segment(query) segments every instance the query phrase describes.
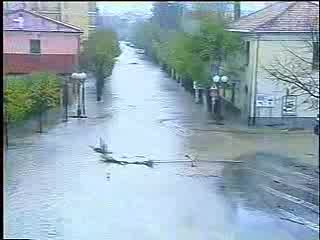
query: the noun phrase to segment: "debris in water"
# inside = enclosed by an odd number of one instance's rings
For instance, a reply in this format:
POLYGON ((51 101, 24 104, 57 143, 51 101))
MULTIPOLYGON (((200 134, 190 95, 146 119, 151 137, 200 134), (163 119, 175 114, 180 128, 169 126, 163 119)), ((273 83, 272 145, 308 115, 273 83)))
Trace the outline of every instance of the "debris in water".
POLYGON ((115 163, 121 165, 135 164, 136 165, 144 165, 152 168, 154 163, 154 162, 150 160, 146 161, 140 161, 142 162, 136 161, 135 162, 121 161, 115 160, 113 157, 104 155, 102 157, 102 161, 108 163, 115 163))
POLYGON ((113 152, 108 151, 108 147, 107 145, 102 138, 98 139, 100 140, 100 147, 89 146, 93 149, 93 150, 99 153, 104 154, 110 154, 113 152))
MULTIPOLYGON (((134 164, 139 165, 144 165, 152 168, 154 164, 155 163, 151 160, 139 162, 137 160, 136 162, 120 161, 115 159, 111 156, 109 154, 113 153, 109 151, 107 145, 101 137, 100 139, 100 147, 96 147, 90 146, 93 150, 97 152, 102 154, 102 161, 108 163, 114 163, 122 165, 134 164)), ((125 157, 124 155, 123 157, 125 157)))

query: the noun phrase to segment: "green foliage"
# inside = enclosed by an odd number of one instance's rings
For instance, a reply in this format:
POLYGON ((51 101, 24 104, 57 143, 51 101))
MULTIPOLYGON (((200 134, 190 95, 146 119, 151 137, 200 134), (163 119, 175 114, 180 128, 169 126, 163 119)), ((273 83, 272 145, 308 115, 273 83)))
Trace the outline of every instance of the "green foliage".
POLYGON ((91 71, 95 74, 105 77, 109 76, 113 68, 115 62, 115 58, 119 56, 121 52, 119 47, 118 40, 116 35, 114 31, 108 30, 103 31, 98 31, 90 35, 89 39, 84 44, 84 49, 81 56, 81 66, 83 69, 91 71))
POLYGON ((229 56, 236 53, 240 50, 241 44, 240 35, 230 32, 224 30, 225 26, 225 22, 221 19, 214 16, 208 16, 201 19, 200 31, 199 36, 199 55, 204 61, 213 62, 220 64, 229 56))
POLYGON ((46 110, 59 104, 60 96, 60 87, 58 78, 56 75, 48 73, 34 73, 28 76, 18 77, 5 77, 6 85, 6 89, 4 93, 4 98, 6 111, 8 118, 10 122, 15 122, 23 120, 27 118, 33 113, 39 113, 46 110))
MULTIPOLYGON (((207 87, 211 85, 210 68, 212 62, 220 66, 229 59, 238 54, 241 49, 241 41, 239 35, 224 30, 228 20, 227 18, 209 11, 198 11, 195 15, 200 27, 196 33, 190 34, 183 32, 178 28, 174 30, 159 26, 165 25, 165 19, 160 20, 161 11, 166 9, 165 3, 156 3, 154 10, 154 15, 151 21, 144 23, 137 27, 135 32, 134 41, 137 47, 145 49, 146 54, 157 62, 172 68, 182 77, 183 81, 196 81, 202 86, 207 87)), ((229 6, 221 4, 213 7, 221 7, 226 8, 229 6)))
POLYGON ((85 70, 93 73, 96 79, 97 93, 97 97, 100 101, 101 94, 102 89, 104 85, 104 79, 111 75, 116 59, 121 53, 116 33, 110 30, 105 30, 103 31, 98 31, 90 35, 89 39, 84 44, 84 49, 80 57, 80 64, 81 68, 85 70))
POLYGON ((6 112, 8 116, 8 120, 13 122, 23 120, 30 112, 32 108, 32 102, 30 98, 30 91, 28 91, 28 85, 26 81, 23 80, 25 79, 13 77, 4 77, 6 82, 7 82, 7 88, 4 93, 4 100, 5 104, 6 112))
POLYGON ((30 89, 30 96, 32 101, 32 105, 33 111, 37 113, 41 113, 49 109, 58 105, 60 100, 60 84, 56 75, 48 73, 43 73, 39 72, 41 73, 35 73, 30 76, 29 76, 31 83, 32 81, 32 86, 30 89))

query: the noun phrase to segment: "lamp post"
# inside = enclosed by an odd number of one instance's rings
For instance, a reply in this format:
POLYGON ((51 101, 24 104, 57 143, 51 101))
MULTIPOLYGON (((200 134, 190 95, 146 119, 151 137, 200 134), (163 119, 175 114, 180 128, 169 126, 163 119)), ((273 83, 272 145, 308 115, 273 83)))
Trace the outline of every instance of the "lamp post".
POLYGON ((217 120, 221 120, 222 119, 221 108, 221 98, 220 93, 221 85, 223 88, 223 95, 225 98, 225 88, 228 81, 228 77, 227 76, 223 76, 221 77, 218 75, 216 75, 212 77, 213 85, 211 88, 212 104, 212 112, 214 113, 215 117, 217 120))
POLYGON ((63 96, 63 100, 64 100, 63 102, 65 110, 65 120, 63 121, 67 122, 68 120, 68 97, 69 99, 68 92, 68 79, 65 79, 64 83, 63 96))
POLYGON ((200 89, 196 81, 194 81, 193 84, 193 88, 195 92, 195 101, 196 103, 200 103, 200 89))
POLYGON ((71 78, 77 80, 77 85, 78 97, 77 112, 77 116, 73 116, 71 117, 82 118, 86 118, 85 113, 85 99, 84 86, 85 80, 87 77, 88 76, 84 73, 73 73, 71 76, 71 78), (82 105, 83 109, 82 110, 83 116, 81 116, 81 106, 80 87, 81 83, 82 85, 82 105))

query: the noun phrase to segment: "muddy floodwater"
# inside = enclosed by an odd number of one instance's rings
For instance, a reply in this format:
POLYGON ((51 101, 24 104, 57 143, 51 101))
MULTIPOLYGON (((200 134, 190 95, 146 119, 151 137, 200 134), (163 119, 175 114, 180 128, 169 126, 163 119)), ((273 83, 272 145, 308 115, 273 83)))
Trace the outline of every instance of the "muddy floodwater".
MULTIPOLYGON (((10 146, 5 154, 4 173, 4 224, 5 238, 86 240, 90 239, 103 240, 252 240, 317 240, 318 230, 312 223, 318 223, 318 214, 312 206, 318 206, 317 174, 308 174, 300 181, 292 163, 277 165, 281 158, 288 158, 285 162, 291 162, 288 150, 273 145, 276 152, 271 153, 275 136, 271 138, 255 136, 238 136, 230 133, 195 131, 194 129, 208 127, 210 117, 203 107, 194 103, 192 95, 185 91, 156 65, 145 59, 142 54, 137 54, 135 49, 122 44, 122 53, 115 66, 112 76, 107 80, 102 102, 96 103, 94 79, 89 79, 86 85, 86 107, 87 119, 70 119, 66 124, 59 119, 47 128, 44 134, 17 132, 10 137, 10 146), (98 144, 100 137, 104 139, 115 159, 130 161, 154 160, 158 161, 187 160, 186 154, 200 160, 237 160, 243 163, 224 163, 196 162, 193 168, 190 163, 157 163, 152 169, 142 165, 130 165, 122 166, 100 162, 100 156, 88 146, 98 144), (306 196, 311 205, 301 206, 283 197, 283 193, 301 198, 306 196), (297 179, 292 183, 293 192, 283 190, 286 186, 278 187, 290 177, 297 179), (288 220, 290 214, 303 218, 303 224, 288 220), (305 188, 300 187, 307 182, 311 184, 305 188), (250 168, 260 169, 253 172, 250 168)), ((76 113, 73 107, 69 114, 76 113)))

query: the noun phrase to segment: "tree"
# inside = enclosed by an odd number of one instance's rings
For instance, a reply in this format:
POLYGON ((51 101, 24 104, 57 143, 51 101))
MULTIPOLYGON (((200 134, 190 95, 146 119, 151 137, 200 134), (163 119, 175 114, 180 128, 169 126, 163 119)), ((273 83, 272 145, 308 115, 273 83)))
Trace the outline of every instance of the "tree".
MULTIPOLYGON (((58 105, 60 98, 60 82, 57 76, 51 73, 33 73, 27 76, 17 77, 4 77, 6 82, 6 88, 4 92, 4 98, 6 119, 5 124, 19 122, 26 119, 34 113, 39 116, 39 124, 40 132, 42 132, 42 113, 46 111, 50 108, 58 105)), ((6 135, 7 133, 7 125, 6 127, 6 135)))
POLYGON ((309 109, 319 109, 319 27, 319 18, 315 19, 311 19, 309 26, 309 34, 306 35, 306 39, 301 42, 301 47, 296 46, 293 48, 285 44, 281 44, 284 50, 283 54, 276 57, 272 63, 262 67, 268 73, 268 79, 287 87, 287 93, 303 97, 305 103, 309 103, 309 109))
POLYGON ((22 78, 12 77, 4 77, 6 80, 7 84, 7 88, 5 90, 4 95, 5 111, 6 109, 7 118, 9 122, 16 122, 25 119, 28 114, 32 111, 32 102, 30 98, 30 92, 28 89, 28 81, 24 81, 26 80, 22 78))
MULTIPOLYGON (((214 12, 207 11, 204 15, 202 10, 201 14, 195 14, 199 24, 199 31, 193 32, 191 34, 184 32, 179 28, 176 29, 170 28, 166 24, 168 8, 168 3, 162 2, 154 3, 154 11, 152 20, 144 24, 137 28, 135 39, 138 47, 142 47, 146 50, 146 54, 150 56, 160 64, 173 70, 181 76, 185 86, 192 86, 192 81, 196 81, 200 84, 207 87, 210 85, 210 65, 214 62, 220 66, 227 58, 238 53, 241 47, 240 37, 234 33, 224 31, 225 24, 229 19, 214 12)), ((217 12, 224 12, 229 5, 225 4, 215 5, 217 12)))
POLYGON ((202 18, 200 29, 199 40, 200 41, 199 46, 199 53, 201 57, 204 61, 208 61, 211 65, 213 63, 219 66, 226 60, 228 56, 237 54, 241 47, 241 42, 240 37, 237 33, 228 32, 224 30, 226 22, 222 19, 218 17, 214 16, 209 16, 202 18))
POLYGON ((42 133, 42 114, 50 108, 54 107, 58 105, 60 100, 60 84, 59 80, 56 75, 48 73, 41 72, 35 73, 30 75, 29 77, 32 82, 32 87, 30 92, 30 96, 31 104, 33 111, 38 114, 39 120, 39 132, 42 133))
POLYGON ((86 70, 92 72, 96 79, 97 102, 101 100, 102 90, 104 86, 105 78, 111 75, 116 59, 121 53, 118 41, 117 36, 114 31, 108 30, 104 30, 102 31, 98 31, 90 35, 88 41, 85 42, 84 46, 84 50, 81 56, 81 67, 86 70))

